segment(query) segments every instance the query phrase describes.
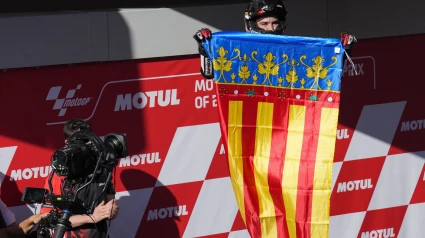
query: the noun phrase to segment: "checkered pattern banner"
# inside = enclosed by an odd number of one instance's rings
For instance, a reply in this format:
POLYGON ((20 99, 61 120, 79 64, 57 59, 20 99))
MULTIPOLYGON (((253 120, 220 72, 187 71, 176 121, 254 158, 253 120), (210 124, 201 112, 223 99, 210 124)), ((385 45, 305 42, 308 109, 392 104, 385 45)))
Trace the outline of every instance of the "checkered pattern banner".
POLYGON ((425 49, 417 49, 414 45, 425 39, 425 35, 404 37, 395 37, 382 40, 360 42, 354 52, 354 66, 347 63, 344 66, 342 84, 341 106, 332 181, 330 237, 364 238, 385 237, 415 238, 423 237, 425 231, 422 221, 425 217, 423 211, 425 204, 425 176, 424 172, 425 152, 425 136, 423 122, 425 116, 419 94, 414 92, 425 88, 425 83, 417 77, 414 71, 399 70, 421 68, 419 57, 425 53, 425 49), (383 52, 381 47, 403 47, 404 50, 396 53, 390 51, 383 52), (392 55, 399 59, 410 59, 400 63, 395 62, 392 55), (399 79, 405 75, 406 83, 401 85, 399 79))
MULTIPOLYGON (((50 156, 64 144, 62 133, 64 122, 75 117, 87 120, 100 138, 111 132, 126 133, 130 155, 120 159, 114 179, 121 213, 111 222, 110 237, 176 237, 241 238, 250 237, 239 208, 231 180, 224 140, 220 129, 216 88, 213 81, 203 79, 199 73, 199 58, 190 58, 148 62, 130 61, 43 68, 39 69, 12 69, 0 74, 0 96, 2 115, 0 127, 0 164, 1 198, 15 214, 18 222, 39 210, 38 204, 25 204, 20 201, 24 187, 42 187, 50 171, 50 156)), ((329 237, 377 238, 391 237, 414 238, 424 237, 425 227, 422 222, 425 218, 425 112, 422 108, 421 91, 425 83, 417 74, 422 66, 419 56, 425 54, 425 50, 415 46, 425 40, 425 35, 359 41, 353 56, 354 66, 345 62, 342 66, 341 96, 330 192, 329 237), (401 48, 406 50, 395 52, 381 49, 401 48)))

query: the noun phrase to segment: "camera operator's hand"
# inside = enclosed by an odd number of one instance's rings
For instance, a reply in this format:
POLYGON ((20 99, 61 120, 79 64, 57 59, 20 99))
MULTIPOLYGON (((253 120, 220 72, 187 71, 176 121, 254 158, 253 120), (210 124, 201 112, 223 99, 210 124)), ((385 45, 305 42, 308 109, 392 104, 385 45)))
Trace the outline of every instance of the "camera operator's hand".
POLYGON ((26 234, 33 228, 35 224, 38 224, 41 220, 43 218, 50 214, 46 213, 42 213, 44 214, 35 214, 31 216, 25 220, 20 223, 19 224, 19 228, 21 228, 24 232, 26 234))
POLYGON ((110 201, 111 202, 112 200, 112 209, 110 214, 110 218, 108 219, 115 219, 117 217, 119 210, 119 205, 117 203, 115 198, 110 201))
POLYGON ((105 202, 103 201, 96 207, 92 215, 95 220, 95 222, 98 222, 105 219, 109 219, 111 215, 111 211, 113 207, 113 201, 115 200, 110 200, 109 202, 105 204, 105 202))

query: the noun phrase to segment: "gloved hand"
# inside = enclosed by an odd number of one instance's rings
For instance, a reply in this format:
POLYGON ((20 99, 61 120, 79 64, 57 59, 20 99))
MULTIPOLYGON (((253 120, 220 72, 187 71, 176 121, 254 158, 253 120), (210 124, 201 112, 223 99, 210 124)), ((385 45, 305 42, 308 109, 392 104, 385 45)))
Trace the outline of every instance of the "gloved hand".
POLYGON ((212 36, 211 30, 207 28, 203 28, 200 30, 198 30, 194 36, 194 38, 198 41, 202 42, 205 39, 211 39, 211 34, 212 36))
POLYGON ((202 28, 202 29, 197 31, 193 36, 193 38, 197 41, 198 45, 198 51, 201 55, 206 56, 207 56, 206 52, 202 44, 203 41, 209 39, 211 39, 211 34, 212 34, 210 29, 206 28, 202 28))
MULTIPOLYGON (((348 57, 350 57, 352 49, 357 41, 357 38, 352 34, 348 32, 342 32, 340 38, 341 42, 345 49, 345 51, 348 57)), ((350 59, 349 59, 350 61, 352 60, 350 59)))
POLYGON ((346 49, 352 49, 352 48, 357 41, 357 38, 352 34, 348 32, 342 32, 341 35, 341 42, 345 48, 346 49))
POLYGON ((342 32, 341 35, 341 42, 345 49, 346 55, 345 54, 343 60, 348 59, 349 62, 353 68, 356 76, 358 73, 354 64, 351 58, 351 52, 354 46, 357 41, 357 38, 352 34, 348 32, 342 32))
POLYGON ((207 79, 212 79, 213 77, 213 65, 211 60, 208 56, 204 47, 202 44, 202 42, 208 39, 211 39, 212 34, 210 29, 206 28, 202 28, 202 29, 196 32, 193 37, 197 42, 198 44, 198 51, 201 56, 201 67, 200 71, 203 77, 207 79))

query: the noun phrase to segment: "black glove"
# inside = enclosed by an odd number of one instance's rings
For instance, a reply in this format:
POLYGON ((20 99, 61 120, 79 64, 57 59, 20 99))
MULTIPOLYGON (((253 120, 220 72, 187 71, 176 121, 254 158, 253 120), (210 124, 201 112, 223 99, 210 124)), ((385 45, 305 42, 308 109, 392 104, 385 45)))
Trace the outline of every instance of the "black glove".
POLYGON ((354 46, 357 41, 357 38, 353 35, 350 33, 346 32, 342 32, 341 35, 341 42, 345 49, 346 54, 344 55, 343 60, 344 61, 347 59, 351 65, 354 70, 356 76, 358 73, 354 64, 351 58, 351 52, 354 46))
POLYGON ((211 39, 211 34, 212 36, 211 30, 207 28, 202 28, 202 29, 197 31, 194 35, 193 38, 197 41, 198 45, 198 52, 202 55, 207 57, 206 51, 205 50, 202 44, 203 41, 211 39))
POLYGON ((348 32, 342 32, 341 35, 341 42, 345 49, 348 55, 351 55, 351 51, 357 41, 357 38, 352 34, 348 32))
POLYGON ((200 71, 203 77, 207 79, 212 79, 213 77, 213 65, 211 60, 208 56, 204 47, 201 43, 207 39, 211 39, 211 32, 212 31, 207 28, 202 28, 202 29, 196 32, 193 37, 197 42, 198 44, 198 51, 201 56, 201 66, 200 71))

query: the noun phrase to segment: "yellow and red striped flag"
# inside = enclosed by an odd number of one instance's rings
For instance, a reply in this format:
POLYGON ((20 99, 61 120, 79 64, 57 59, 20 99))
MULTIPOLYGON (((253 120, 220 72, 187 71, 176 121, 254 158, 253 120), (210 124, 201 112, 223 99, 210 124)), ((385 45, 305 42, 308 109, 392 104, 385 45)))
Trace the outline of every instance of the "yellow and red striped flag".
POLYGON ((328 237, 331 187, 332 181, 332 169, 337 127, 342 69, 342 62, 344 50, 338 39, 281 36, 244 33, 213 33, 212 39, 203 44, 213 60, 221 126, 226 146, 231 179, 239 209, 251 237, 278 237, 291 238, 328 237))

